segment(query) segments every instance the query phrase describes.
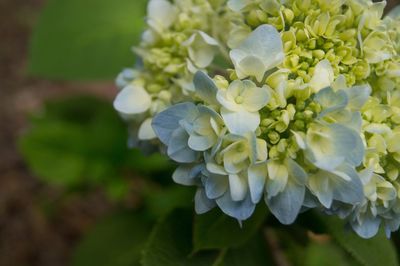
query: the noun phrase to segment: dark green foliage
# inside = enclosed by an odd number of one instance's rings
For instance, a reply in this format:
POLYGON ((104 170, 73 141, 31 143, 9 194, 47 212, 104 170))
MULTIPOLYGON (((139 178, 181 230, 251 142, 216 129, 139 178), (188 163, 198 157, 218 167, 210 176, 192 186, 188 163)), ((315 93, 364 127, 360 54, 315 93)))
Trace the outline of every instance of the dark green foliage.
POLYGON ((143 217, 140 213, 128 212, 119 212, 99 222, 84 238, 77 247, 72 259, 72 266, 121 266, 134 266, 139 265, 140 253, 151 228, 151 224, 147 221, 143 219, 143 217))
POLYGON ((55 101, 47 104, 42 112, 32 117, 31 122, 31 127, 20 140, 20 149, 26 161, 36 175, 44 181, 69 188, 80 188, 97 184, 106 186, 108 192, 113 196, 118 197, 123 194, 127 188, 127 178, 121 178, 126 171, 132 171, 150 173, 155 173, 171 168, 166 158, 158 154, 150 156, 143 156, 140 151, 128 149, 127 144, 128 137, 126 127, 112 107, 109 102, 91 97, 75 97, 70 99, 55 101))
POLYGON ((192 224, 192 212, 183 210, 175 210, 162 219, 155 227, 149 238, 146 246, 143 251, 142 262, 142 266, 152 266, 161 265, 165 266, 196 265, 212 265, 214 261, 218 258, 218 254, 215 252, 209 252, 193 256, 189 256, 192 249, 192 224))
POLYGON ((370 239, 362 239, 353 232, 349 230, 345 230, 344 223, 337 218, 329 217, 321 217, 325 222, 329 232, 341 247, 345 250, 357 261, 362 265, 369 266, 378 266, 382 265, 389 266, 394 266, 399 265, 397 255, 395 248, 390 240, 386 238, 385 234, 381 231, 374 237, 370 239))
POLYGON ((260 205, 251 218, 243 222, 241 227, 238 221, 224 214, 219 210, 215 209, 205 214, 196 216, 194 224, 194 247, 195 251, 205 249, 209 249, 233 247, 237 247, 243 244, 252 237, 261 226, 265 220, 267 213, 265 205, 260 205))

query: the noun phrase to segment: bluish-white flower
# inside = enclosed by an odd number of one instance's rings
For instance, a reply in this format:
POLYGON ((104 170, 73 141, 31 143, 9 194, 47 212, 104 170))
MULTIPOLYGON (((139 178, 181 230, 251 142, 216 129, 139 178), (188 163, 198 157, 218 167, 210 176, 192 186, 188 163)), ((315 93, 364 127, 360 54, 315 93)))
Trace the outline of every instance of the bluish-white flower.
POLYGON ((284 57, 282 41, 278 32, 273 26, 264 24, 258 27, 244 40, 235 49, 231 50, 230 55, 236 71, 237 76, 241 79, 251 76, 256 78, 260 83, 266 72, 282 63, 284 57))
POLYGON ((114 108, 119 112, 127 115, 138 114, 146 112, 150 108, 151 104, 151 97, 146 90, 142 87, 135 85, 131 84, 122 89, 118 94, 114 102, 114 108))
POLYGON ((316 92, 331 85, 333 83, 334 79, 334 74, 333 69, 329 61, 325 59, 321 61, 315 66, 314 73, 309 84, 309 85, 315 93, 316 92))
POLYGON ((147 22, 150 27, 155 31, 161 35, 162 31, 170 27, 174 22, 177 17, 178 13, 177 8, 173 4, 166 0, 150 0, 147 7, 147 22))
POLYGON ((222 106, 221 110, 221 114, 227 127, 231 133, 241 135, 250 132, 254 132, 259 125, 260 121, 260 117, 258 111, 264 107, 265 107, 268 102, 270 97, 267 87, 268 86, 258 87, 251 80, 245 80, 243 81, 237 80, 232 82, 226 90, 219 90, 216 97, 218 101, 222 106))
POLYGON ((364 197, 362 184, 359 176, 353 166, 344 163, 329 171, 321 170, 309 176, 308 187, 312 193, 316 196, 321 204, 326 208, 330 208, 334 200, 355 205, 361 203, 364 197))
POLYGON ((182 44, 183 45, 188 47, 189 57, 195 66, 202 69, 208 66, 212 62, 217 51, 218 43, 215 39, 211 37, 207 34, 201 31, 197 31, 191 35, 189 39, 182 44))
POLYGON ((271 211, 280 222, 284 224, 289 224, 293 223, 300 211, 303 204, 305 193, 305 187, 308 176, 302 167, 293 160, 289 158, 283 161, 272 160, 267 163, 268 177, 266 184, 266 188, 265 201, 271 211))

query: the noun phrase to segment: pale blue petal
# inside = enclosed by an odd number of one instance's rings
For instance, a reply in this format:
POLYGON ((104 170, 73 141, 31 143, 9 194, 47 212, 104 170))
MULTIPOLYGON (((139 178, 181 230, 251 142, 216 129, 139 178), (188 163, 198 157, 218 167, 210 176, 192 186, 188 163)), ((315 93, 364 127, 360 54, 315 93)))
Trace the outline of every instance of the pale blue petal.
POLYGON ((241 221, 248 219, 251 216, 255 209, 255 205, 251 200, 250 194, 248 193, 246 198, 244 200, 240 201, 233 201, 231 198, 229 191, 227 191, 222 197, 217 199, 216 202, 223 212, 228 215, 241 221))
POLYGON ((309 190, 306 190, 303 205, 303 207, 311 208, 315 208, 319 206, 320 206, 319 201, 309 190))
POLYGON ((205 191, 208 198, 213 199, 220 197, 227 191, 229 184, 228 176, 220 175, 210 174, 206 180, 205 183, 205 191))
POLYGON ((319 117, 322 117, 329 113, 345 108, 348 103, 348 97, 346 93, 342 90, 336 91, 336 92, 330 87, 326 87, 318 92, 315 96, 315 101, 319 103, 323 109, 321 113, 320 112, 319 117))
POLYGON ((216 95, 218 90, 214 82, 208 75, 201 71, 198 71, 194 76, 194 83, 196 94, 200 99, 207 103, 212 104, 218 105, 218 103, 216 99, 216 95))
POLYGON ((317 197, 321 204, 325 207, 329 209, 331 207, 333 200, 333 194, 332 189, 330 186, 329 179, 332 174, 329 173, 324 171, 320 171, 315 174, 310 176, 308 181, 308 186, 312 194, 317 197))
POLYGON ((152 126, 157 136, 164 144, 168 145, 172 134, 174 130, 175 130, 180 126, 179 121, 186 117, 196 109, 196 106, 192 103, 189 102, 177 104, 161 112, 154 117, 152 121, 152 126))
POLYGON ((203 188, 198 188, 195 195, 195 212, 198 214, 202 214, 207 212, 216 206, 216 205, 215 201, 208 198, 207 197, 203 188))
POLYGON ((249 4, 250 0, 229 0, 227 4, 230 9, 236 12, 238 12, 242 9, 244 8, 249 4))
POLYGON ((305 187, 302 185, 298 185, 293 182, 289 182, 283 191, 272 198, 266 197, 265 198, 266 203, 271 211, 278 220, 283 224, 290 224, 294 222, 296 218, 299 213, 303 203, 305 194, 305 187))
MULTIPOLYGON (((393 19, 398 19, 400 15, 400 5, 395 6, 392 10, 391 8, 390 12, 385 16, 392 18, 393 19)), ((241 2, 240 0, 239 2, 241 2)))
POLYGON ((352 110, 355 111, 359 111, 364 105, 367 101, 371 93, 371 88, 368 84, 364 84, 366 85, 355 86, 347 90, 346 91, 347 94, 349 99, 349 103, 348 107, 352 110))
POLYGON ((279 193, 283 191, 287 183, 287 179, 267 179, 266 184, 266 195, 269 197, 274 197, 279 193))
POLYGON ((324 207, 329 209, 331 207, 333 200, 333 194, 332 190, 328 190, 326 191, 316 191, 315 193, 317 197, 320 202, 324 207))
POLYGON ((289 158, 287 161, 287 168, 289 173, 290 179, 300 185, 304 185, 306 182, 308 176, 307 174, 302 167, 293 160, 289 158))
POLYGON ((266 163, 260 163, 262 164, 253 165, 249 167, 248 172, 248 181, 250 192, 251 198, 253 202, 254 203, 258 203, 260 200, 263 194, 265 187, 265 183, 268 171, 266 163))
POLYGON ((199 155, 199 153, 190 149, 188 146, 188 140, 189 136, 184 129, 180 128, 177 128, 172 134, 169 141, 168 146, 167 153, 169 157, 177 162, 184 163, 190 163, 194 162, 198 159, 199 155))
POLYGON ((372 237, 376 235, 378 232, 381 221, 380 218, 376 217, 371 217, 363 219, 362 224, 361 224, 356 221, 351 223, 351 225, 354 231, 361 237, 367 239, 372 237))
POLYGON ((356 134, 355 139, 354 137, 355 142, 355 146, 353 150, 349 152, 348 157, 347 155, 346 161, 350 164, 354 166, 359 166, 362 162, 364 157, 365 151, 365 147, 363 142, 361 138, 358 134, 358 133, 354 131, 354 134, 356 134))
POLYGON ((198 183, 198 178, 200 173, 204 167, 204 165, 200 164, 183 164, 185 165, 180 165, 174 172, 172 176, 172 178, 176 183, 189 186, 194 185, 198 183))
MULTIPOLYGON (((362 182, 355 169, 348 165, 344 165, 337 169, 345 174, 352 179, 346 182, 342 177, 338 176, 335 178, 331 178, 332 187, 333 193, 333 199, 346 203, 353 204, 361 203, 364 197, 363 188, 362 182)), ((334 177, 334 175, 331 176, 334 177)))

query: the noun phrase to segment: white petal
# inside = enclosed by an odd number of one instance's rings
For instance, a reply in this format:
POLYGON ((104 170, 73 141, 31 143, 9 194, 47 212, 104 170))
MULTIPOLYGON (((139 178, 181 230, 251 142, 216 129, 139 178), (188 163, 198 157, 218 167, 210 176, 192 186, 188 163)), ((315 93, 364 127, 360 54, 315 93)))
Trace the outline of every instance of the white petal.
POLYGON ((236 12, 238 12, 249 4, 250 1, 248 0, 229 0, 227 4, 230 9, 236 12))
POLYGON ((305 187, 302 185, 298 185, 294 183, 289 182, 285 189, 280 193, 274 197, 271 198, 267 197, 265 199, 266 202, 271 211, 278 220, 283 224, 290 224, 294 222, 296 218, 299 213, 304 200, 305 192, 305 187))
POLYGON ((189 55, 190 58, 195 65, 200 68, 204 68, 208 66, 212 61, 216 52, 215 48, 219 45, 216 40, 205 33, 201 31, 198 31, 192 34, 190 38, 181 44, 188 47, 189 55))
MULTIPOLYGON (((238 62, 237 67, 238 71, 239 69, 238 76, 240 78, 244 78, 250 76, 254 76, 258 82, 261 82, 263 78, 266 71, 268 70, 263 63, 260 58, 256 57, 257 56, 248 55, 238 62)), ((235 52, 231 54, 235 55, 235 52)))
POLYGON ((314 90, 312 91, 317 92, 322 89, 326 87, 330 86, 334 79, 334 74, 333 69, 329 61, 325 59, 321 61, 315 66, 315 68, 314 73, 309 84, 309 86, 314 90))
POLYGON ((241 96, 245 99, 244 100, 243 105, 247 111, 254 112, 258 111, 267 105, 268 102, 270 98, 270 95, 268 90, 266 86, 261 87, 257 87, 253 82, 249 81, 244 81, 245 90, 244 91, 241 96))
POLYGON ((230 176, 229 174, 229 184, 231 197, 233 201, 239 201, 243 200, 246 196, 247 192, 247 183, 245 179, 245 178, 235 174, 231 174, 230 176))
POLYGON ((152 127, 151 122, 152 124, 152 120, 153 119, 149 118, 142 123, 139 129, 138 136, 139 139, 142 140, 148 140, 153 139, 157 137, 152 127))
POLYGON ((197 151, 205 151, 210 148, 216 143, 217 139, 218 138, 214 135, 201 136, 199 135, 190 135, 188 142, 189 147, 194 150, 197 151))
POLYGON ((282 40, 276 28, 270 25, 264 24, 255 29, 238 47, 230 52, 230 56, 232 60, 238 75, 241 78, 251 75, 256 76, 257 80, 260 82, 266 71, 275 67, 282 63, 284 57, 282 40), (255 67, 261 68, 259 70, 255 67))
POLYGON ((248 172, 248 181, 250 192, 251 198, 253 202, 254 203, 258 203, 261 198, 264 191, 266 177, 267 177, 268 172, 266 163, 261 163, 263 164, 254 165, 249 167, 248 172))
POLYGON ((123 89, 119 92, 114 102, 114 108, 121 113, 126 114, 137 114, 142 113, 146 111, 150 108, 151 104, 151 97, 144 88, 137 86, 132 85, 128 85, 123 89))
POLYGON ((231 133, 240 135, 244 135, 249 132, 254 132, 260 124, 260 116, 258 112, 249 112, 242 110, 243 111, 233 112, 228 110, 224 108, 221 108, 221 114, 225 123, 225 124, 230 132, 231 133))
POLYGON ((160 33, 164 29, 170 27, 177 17, 177 8, 168 1, 166 0, 150 0, 147 7, 148 23, 153 29, 160 33))

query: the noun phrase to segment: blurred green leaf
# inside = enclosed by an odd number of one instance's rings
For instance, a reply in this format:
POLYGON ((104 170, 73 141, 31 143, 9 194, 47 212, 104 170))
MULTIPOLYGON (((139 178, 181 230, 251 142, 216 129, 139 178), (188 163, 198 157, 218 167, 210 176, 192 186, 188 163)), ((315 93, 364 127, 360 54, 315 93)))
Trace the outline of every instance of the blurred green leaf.
POLYGON ((174 184, 169 186, 156 189, 148 189, 148 191, 145 191, 144 197, 146 203, 147 211, 155 217, 159 217, 165 215, 174 209, 179 208, 193 208, 194 204, 193 200, 195 193, 195 189, 191 187, 186 187, 174 184))
POLYGON ((132 266, 139 265, 140 255, 141 250, 150 232, 151 227, 149 223, 143 219, 139 213, 127 212, 122 212, 109 217, 98 223, 84 238, 77 246, 72 257, 72 266, 132 266))
POLYGON ((109 102, 91 97, 76 97, 68 99, 60 100, 47 103, 42 114, 35 116, 31 119, 31 128, 20 140, 20 149, 26 161, 36 175, 43 180, 52 184, 73 188, 81 186, 97 184, 105 186, 110 195, 117 198, 126 192, 126 180, 122 178, 125 169, 133 169, 137 171, 155 172, 171 168, 169 163, 162 155, 144 156, 138 151, 129 150, 127 146, 127 132, 126 127, 112 107, 109 102))
POLYGON ((197 251, 205 249, 211 249, 233 247, 237 247, 243 244, 251 238, 264 222, 267 214, 266 206, 260 203, 255 212, 248 220, 244 221, 242 227, 240 225, 238 221, 222 213, 217 208, 205 214, 200 215, 196 215, 194 226, 194 250, 197 251))
POLYGON ((347 251, 352 257, 362 265, 369 266, 379 266, 383 265, 388 266, 399 266, 396 251, 391 240, 387 239, 385 235, 382 231, 376 236, 370 239, 364 239, 360 237, 352 231, 345 231, 345 229, 343 221, 337 218, 331 217, 324 217, 328 231, 343 249, 347 251))
POLYGON ((347 254, 337 246, 330 242, 324 243, 319 243, 313 242, 306 248, 304 256, 297 258, 300 260, 304 260, 304 266, 339 266, 337 265, 344 266, 355 266, 354 261, 350 261, 350 259, 346 256, 347 254))
POLYGON ((242 246, 238 248, 229 249, 221 262, 218 266, 255 266, 274 265, 271 259, 269 252, 269 248, 267 247, 262 235, 263 234, 258 234, 251 239, 242 246))
POLYGON ((34 75, 47 78, 69 80, 81 80, 114 78, 122 68, 134 65, 134 56, 131 51, 131 47, 138 43, 144 25, 145 7, 147 0, 119 0, 115 1, 103 0, 48 0, 34 31, 30 49, 30 59, 29 70, 34 75))
POLYGON ((198 253, 189 257, 192 249, 192 212, 184 210, 174 210, 160 221, 154 228, 144 250, 143 250, 141 262, 143 266, 181 266, 185 265, 196 266, 196 265, 201 266, 212 265, 218 258, 218 252, 208 252, 198 253))

